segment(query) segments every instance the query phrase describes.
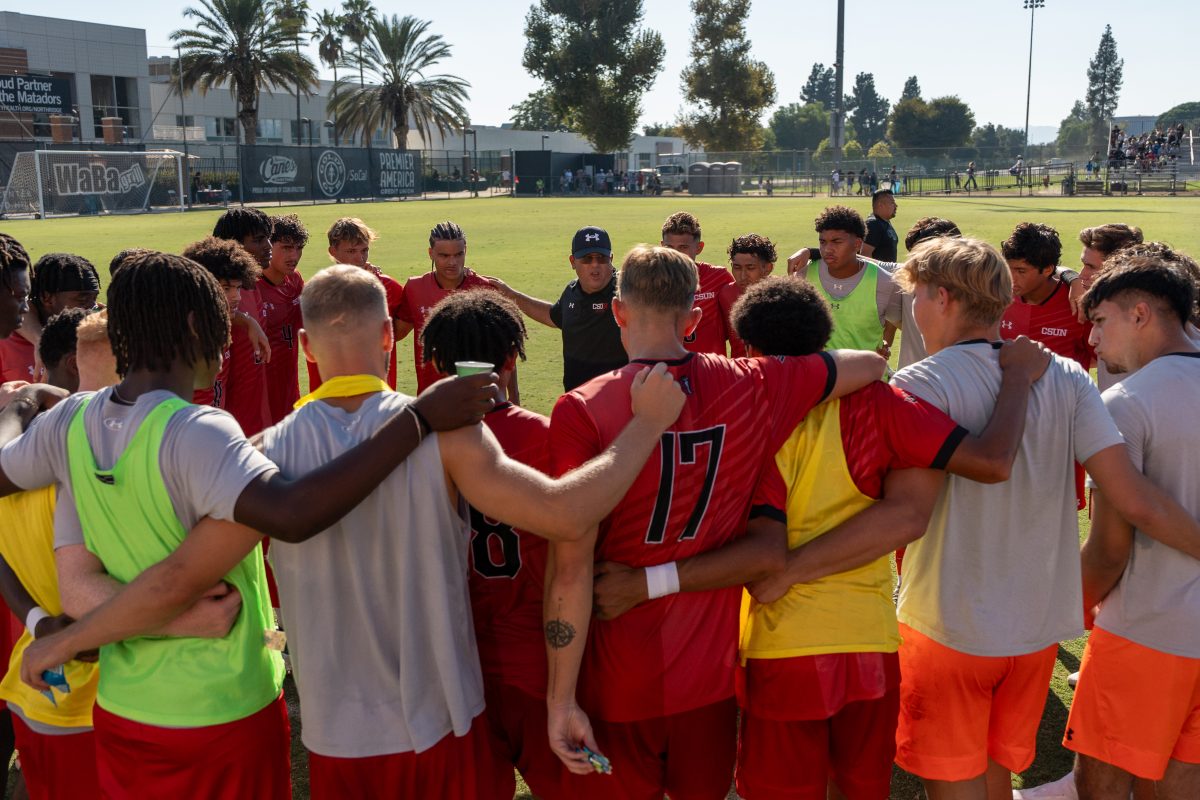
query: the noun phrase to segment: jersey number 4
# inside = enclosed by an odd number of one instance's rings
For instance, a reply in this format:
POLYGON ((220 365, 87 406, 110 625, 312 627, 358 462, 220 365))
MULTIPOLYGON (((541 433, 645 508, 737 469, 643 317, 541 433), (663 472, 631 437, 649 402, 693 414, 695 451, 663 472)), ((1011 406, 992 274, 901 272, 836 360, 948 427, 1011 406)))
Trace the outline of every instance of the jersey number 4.
POLYGON ((699 431, 667 432, 663 434, 661 442, 661 472, 657 496, 645 540, 647 544, 664 543, 675 487, 677 465, 690 465, 697 463, 697 449, 707 444, 707 463, 702 486, 694 507, 677 541, 683 541, 695 538, 709 504, 717 475, 722 451, 725 426, 721 425, 699 431))
POLYGON ((515 578, 521 567, 521 557, 518 536, 510 526, 491 520, 472 507, 469 512, 472 532, 471 549, 473 565, 476 572, 486 578, 515 578), (501 557, 500 562, 494 561, 491 543, 494 537, 501 546, 501 557))

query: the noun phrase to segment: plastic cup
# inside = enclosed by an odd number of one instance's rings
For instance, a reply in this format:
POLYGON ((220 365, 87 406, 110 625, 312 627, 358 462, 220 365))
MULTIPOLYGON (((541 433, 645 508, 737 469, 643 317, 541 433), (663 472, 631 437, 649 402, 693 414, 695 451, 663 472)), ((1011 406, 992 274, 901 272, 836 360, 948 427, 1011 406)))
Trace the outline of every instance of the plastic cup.
POLYGON ((470 361, 457 361, 455 365, 457 376, 462 377, 490 373, 494 371, 494 365, 486 362, 470 361))

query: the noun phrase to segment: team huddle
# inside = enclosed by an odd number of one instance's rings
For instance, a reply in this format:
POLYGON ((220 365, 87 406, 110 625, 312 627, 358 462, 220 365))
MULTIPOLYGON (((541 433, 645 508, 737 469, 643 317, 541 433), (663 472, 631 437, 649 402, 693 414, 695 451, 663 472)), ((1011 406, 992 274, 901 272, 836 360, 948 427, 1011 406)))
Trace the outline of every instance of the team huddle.
POLYGON ((464 229, 442 221, 428 235, 429 272, 400 284, 369 261, 376 233, 359 218, 338 219, 327 232, 330 265, 305 282, 298 272, 310 235, 300 218, 233 208, 179 254, 132 248, 114 256, 102 307, 98 270, 76 254, 29 255, 13 237, 0 237, 0 592, 12 613, 11 659, 0 687, 0 757, 17 750, 29 797, 290 798, 290 721, 281 686, 291 665, 313 798, 512 798, 516 768, 536 797, 721 800, 733 785, 746 800, 887 799, 894 764, 921 778, 929 798, 1010 798, 1012 774, 1030 767, 1059 643, 1091 630, 1062 744, 1076 753, 1075 782, 1082 799, 1128 798, 1136 783, 1168 799, 1200 797, 1200 440, 1183 409, 1200 397, 1200 266, 1122 223, 1083 229, 1081 270, 1064 270, 1057 230, 1022 222, 997 250, 941 218, 922 218, 904 237, 908 259, 896 264, 895 198, 876 191, 871 218, 835 204, 815 219, 816 246, 797 251, 776 276, 776 244, 753 232, 731 241, 727 268, 704 262, 700 221, 683 211, 664 221, 659 246, 634 246, 617 266, 608 232, 589 225, 574 234, 569 261, 577 277, 551 302, 469 269, 464 229), (526 317, 562 332, 564 390, 549 418, 520 407, 519 363, 525 359, 526 317), (396 392, 399 341, 412 334, 418 398, 396 392), (1081 550, 1076 513, 1087 507, 1092 527, 1081 550), (886 367, 898 331, 899 371, 886 367), (300 396, 301 359, 311 391, 300 396))

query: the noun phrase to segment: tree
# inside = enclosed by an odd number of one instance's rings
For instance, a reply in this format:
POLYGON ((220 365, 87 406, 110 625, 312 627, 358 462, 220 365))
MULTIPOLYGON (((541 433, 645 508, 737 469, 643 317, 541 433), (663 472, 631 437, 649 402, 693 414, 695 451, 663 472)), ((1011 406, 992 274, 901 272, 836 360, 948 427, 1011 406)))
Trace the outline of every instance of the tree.
POLYGON ((871 159, 889 159, 893 158, 893 153, 886 141, 879 141, 872 146, 867 153, 867 157, 871 159))
POLYGON ((526 43, 522 63, 529 73, 544 81, 552 107, 560 117, 572 120, 577 130, 601 153, 624 149, 632 139, 640 111, 641 96, 649 89, 662 66, 665 50, 660 34, 638 28, 642 18, 642 0, 591 0, 585 4, 560 0, 538 0, 526 15, 526 43))
POLYGON ((890 102, 877 93, 873 73, 857 73, 851 99, 853 110, 850 116, 851 125, 858 141, 872 144, 885 138, 890 102))
MULTIPOLYGON (((305 28, 308 22, 309 8, 307 0, 277 0, 274 11, 277 17, 285 26, 293 37, 296 54, 300 55, 300 39, 306 33, 305 28)), ((296 140, 298 144, 302 136, 301 96, 304 88, 297 83, 295 94, 296 102, 296 140)), ((310 140, 313 134, 310 126, 309 134, 310 140)))
POLYGON ((771 117, 769 127, 774 133, 776 143, 779 149, 788 150, 815 149, 828 134, 829 128, 829 115, 822 104, 818 103, 803 105, 794 103, 779 107, 771 117))
POLYGON ((238 105, 238 117, 247 144, 256 144, 259 91, 264 88, 288 89, 297 85, 309 96, 318 76, 313 62, 292 48, 294 36, 275 14, 268 0, 199 0, 201 6, 185 8, 184 16, 195 20, 195 28, 174 31, 170 38, 182 49, 177 82, 173 80, 173 90, 181 81, 184 91, 196 89, 203 95, 216 86, 228 86, 238 105))
POLYGON ((1200 126, 1200 102, 1185 102, 1170 109, 1158 117, 1157 124, 1161 129, 1184 122, 1185 129, 1194 129, 1200 126))
POLYGON ((1110 25, 1106 25, 1097 50, 1087 69, 1088 87, 1085 102, 1091 121, 1092 147, 1108 149, 1108 125, 1118 107, 1120 90, 1123 83, 1123 60, 1118 57, 1115 39, 1112 34, 1110 25))
POLYGON ((910 99, 921 99, 921 90, 916 75, 908 77, 905 82, 900 99, 902 101, 910 99))
POLYGON ((570 123, 555 112, 546 89, 542 88, 533 92, 523 101, 509 108, 514 112, 512 119, 513 128, 518 130, 547 131, 568 131, 572 130, 570 123))
POLYGON ((1057 153, 1064 156, 1080 153, 1088 149, 1092 126, 1092 121, 1089 114, 1082 101, 1077 100, 1068 116, 1061 121, 1056 140, 1057 153))
POLYGON ((682 137, 683 133, 677 125, 665 123, 652 123, 647 125, 643 126, 642 134, 645 136, 654 137, 664 136, 671 137, 682 137))
POLYGON ((957 97, 950 96, 934 99, 928 103, 918 98, 905 99, 898 103, 893 112, 889 129, 889 138, 901 148, 913 154, 944 155, 952 148, 963 146, 969 141, 974 127, 974 117, 968 106, 957 97))
POLYGON ((834 68, 826 68, 823 63, 814 63, 809 76, 801 90, 800 95, 802 101, 806 104, 822 103, 826 108, 834 108, 836 95, 836 76, 834 68))
MULTIPOLYGON (((343 35, 343 19, 326 8, 316 19, 314 28, 311 34, 311 39, 317 42, 319 60, 333 70, 334 82, 337 83, 337 65, 344 58, 343 35)), ((336 131, 336 116, 333 124, 336 131)))
POLYGON ((813 161, 824 164, 831 163, 833 159, 834 152, 829 138, 827 137, 820 141, 816 149, 813 154, 813 161))
POLYGON ((852 139, 843 146, 843 157, 848 160, 862 160, 864 151, 859 141, 852 139))
POLYGON ((776 100, 774 76, 764 63, 749 58, 750 45, 745 36, 745 21, 749 11, 750 0, 692 0, 693 25, 690 63, 681 76, 685 100, 694 108, 681 116, 680 125, 689 141, 701 145, 708 150, 724 152, 757 149, 762 145, 760 118, 764 110, 776 100))
POLYGON ((970 145, 978 151, 980 156, 985 158, 994 156, 1002 158, 1010 158, 1022 153, 1024 146, 1024 134, 1022 130, 1012 129, 988 123, 975 129, 970 138, 970 145))
MULTIPOLYGON (((342 7, 343 13, 341 17, 343 35, 353 43, 355 51, 360 81, 360 87, 365 84, 363 59, 361 55, 361 50, 370 30, 372 22, 377 18, 377 11, 371 0, 343 0, 342 7)), ((371 136, 369 133, 366 137, 366 145, 370 146, 371 136)))
POLYGON ((441 36, 427 33, 430 23, 411 16, 399 16, 373 18, 365 39, 357 54, 364 70, 372 75, 372 85, 356 84, 344 78, 335 85, 328 107, 337 115, 340 128, 351 133, 373 131, 388 124, 402 149, 406 149, 410 115, 422 140, 427 142, 433 129, 444 135, 460 126, 467 116, 464 104, 468 97, 469 82, 455 75, 429 74, 430 70, 451 54, 451 49, 441 36))

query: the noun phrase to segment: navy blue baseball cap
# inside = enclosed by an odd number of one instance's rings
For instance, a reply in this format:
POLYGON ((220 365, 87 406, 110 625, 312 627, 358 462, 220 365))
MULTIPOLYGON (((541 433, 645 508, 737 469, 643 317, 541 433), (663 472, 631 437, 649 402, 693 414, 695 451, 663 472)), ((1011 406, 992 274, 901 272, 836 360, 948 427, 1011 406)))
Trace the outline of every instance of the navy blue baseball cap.
POLYGON ((601 253, 611 256, 612 252, 611 240, 608 233, 602 228, 591 226, 579 229, 574 236, 572 243, 572 254, 576 259, 592 253, 601 253))

